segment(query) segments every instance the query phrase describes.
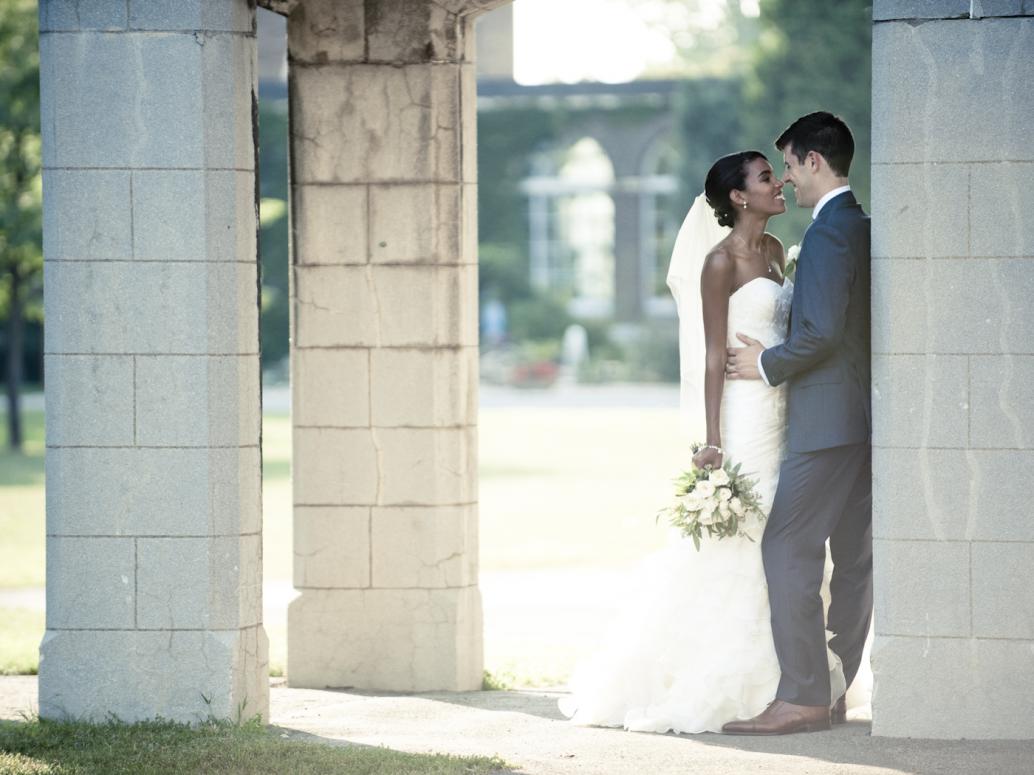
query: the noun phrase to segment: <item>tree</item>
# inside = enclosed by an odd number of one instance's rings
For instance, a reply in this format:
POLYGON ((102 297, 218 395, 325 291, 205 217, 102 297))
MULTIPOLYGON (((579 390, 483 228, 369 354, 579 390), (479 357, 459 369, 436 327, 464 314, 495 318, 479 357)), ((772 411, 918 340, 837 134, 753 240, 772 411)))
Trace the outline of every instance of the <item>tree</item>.
POLYGON ((5 318, 6 386, 8 405, 8 440, 12 450, 20 450, 23 444, 19 400, 23 367, 25 322, 27 318, 42 315, 41 192, 41 170, 37 4, 31 0, 5 0, 0 6, 0 94, 4 95, 0 105, 0 260, 0 318, 5 318))
MULTIPOLYGON (((760 33, 751 68, 746 78, 743 111, 743 147, 757 147, 771 157, 777 169, 781 169, 782 159, 776 157, 773 141, 795 118, 817 110, 825 110, 841 116, 850 126, 854 135, 856 150, 851 170, 852 187, 863 206, 868 209, 870 187, 871 69, 871 0, 845 0, 838 2, 823 0, 760 0, 760 33)), ((774 219, 770 226, 788 244, 799 241, 810 219, 810 211, 790 206, 789 217, 774 219)))

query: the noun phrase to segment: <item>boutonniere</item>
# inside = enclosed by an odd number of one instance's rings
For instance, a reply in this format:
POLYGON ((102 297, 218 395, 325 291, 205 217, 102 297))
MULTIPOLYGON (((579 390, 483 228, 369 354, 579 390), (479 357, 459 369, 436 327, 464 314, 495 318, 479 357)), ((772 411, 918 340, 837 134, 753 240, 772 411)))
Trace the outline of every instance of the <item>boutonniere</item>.
POLYGON ((789 248, 786 255, 787 259, 784 271, 784 278, 793 281, 796 269, 798 257, 800 252, 800 244, 795 244, 789 248))

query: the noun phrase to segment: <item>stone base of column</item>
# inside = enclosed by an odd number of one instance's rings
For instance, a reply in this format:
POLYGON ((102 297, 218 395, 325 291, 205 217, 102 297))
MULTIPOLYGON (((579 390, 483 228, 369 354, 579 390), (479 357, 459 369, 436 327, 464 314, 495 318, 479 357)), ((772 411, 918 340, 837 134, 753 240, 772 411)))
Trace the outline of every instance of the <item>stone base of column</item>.
POLYGON ((349 688, 394 691, 473 691, 481 688, 483 673, 481 597, 477 586, 436 589, 307 589, 288 606, 288 684, 295 688, 349 688))
POLYGON ((259 714, 268 723, 269 690, 268 677, 268 640, 262 625, 239 630, 152 630, 48 630, 40 646, 39 711, 42 718, 105 721, 113 715, 128 723, 157 717, 183 723, 197 723, 214 719, 244 722, 259 714))

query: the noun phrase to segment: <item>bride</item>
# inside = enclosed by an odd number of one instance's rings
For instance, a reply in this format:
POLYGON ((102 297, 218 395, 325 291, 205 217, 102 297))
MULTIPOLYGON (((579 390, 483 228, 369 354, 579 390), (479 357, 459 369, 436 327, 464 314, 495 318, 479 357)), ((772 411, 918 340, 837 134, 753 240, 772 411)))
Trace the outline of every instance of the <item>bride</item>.
MULTIPOLYGON (((560 710, 578 724, 623 727, 631 731, 691 733, 718 730, 732 718, 749 718, 763 711, 775 693, 781 675, 772 640, 769 604, 760 546, 764 522, 754 521, 744 525, 746 537, 704 539, 699 550, 673 530, 669 546, 647 559, 635 581, 630 600, 598 652, 577 668, 569 684, 572 693, 560 700, 560 710)), ((785 339, 792 292, 792 281, 784 279, 785 255, 780 241, 765 231, 769 218, 786 211, 781 181, 762 152, 744 151, 718 159, 707 174, 704 194, 698 197, 680 229, 666 280, 679 307, 683 423, 688 434, 706 430, 706 444, 693 458, 693 465, 720 467, 727 458, 753 477, 765 514, 772 505, 785 443, 785 387, 771 388, 757 380, 725 381, 726 348, 740 346, 735 332, 742 332, 770 347, 785 339)), ((839 661, 830 650, 831 703, 844 693, 845 681, 839 661)))

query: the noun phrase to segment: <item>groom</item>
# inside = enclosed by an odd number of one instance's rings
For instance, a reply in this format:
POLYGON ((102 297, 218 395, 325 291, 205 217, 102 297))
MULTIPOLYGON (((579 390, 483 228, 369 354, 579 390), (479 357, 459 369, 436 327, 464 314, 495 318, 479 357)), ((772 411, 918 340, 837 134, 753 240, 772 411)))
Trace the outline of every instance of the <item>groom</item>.
POLYGON ((834 567, 827 627, 834 634, 828 646, 841 658, 848 686, 858 671, 872 611, 870 340, 870 222, 850 190, 848 174, 855 147, 851 132, 841 118, 819 111, 795 120, 775 142, 785 161, 784 183, 793 184, 798 205, 813 208, 813 220, 804 237, 796 269, 788 336, 784 343, 769 349, 739 333, 746 347, 728 349, 727 378, 763 380, 772 387, 787 383, 788 451, 762 542, 762 552, 769 589, 773 637, 782 675, 774 702, 756 718, 725 724, 723 733, 769 735, 829 729, 831 721, 844 721, 844 697, 831 704, 823 605, 820 594, 828 538, 834 567))

